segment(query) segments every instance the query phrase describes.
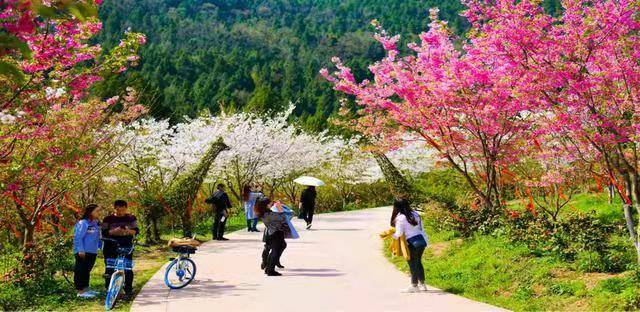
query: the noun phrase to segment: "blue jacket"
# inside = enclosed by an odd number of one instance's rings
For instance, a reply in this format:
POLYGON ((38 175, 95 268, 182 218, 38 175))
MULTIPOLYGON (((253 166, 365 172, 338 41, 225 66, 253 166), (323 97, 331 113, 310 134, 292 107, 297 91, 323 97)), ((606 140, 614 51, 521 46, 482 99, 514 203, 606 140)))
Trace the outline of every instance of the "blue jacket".
POLYGON ((76 223, 74 230, 73 249, 74 254, 81 252, 98 254, 97 253, 101 246, 101 232, 100 227, 97 220, 90 221, 85 219, 82 219, 76 223))

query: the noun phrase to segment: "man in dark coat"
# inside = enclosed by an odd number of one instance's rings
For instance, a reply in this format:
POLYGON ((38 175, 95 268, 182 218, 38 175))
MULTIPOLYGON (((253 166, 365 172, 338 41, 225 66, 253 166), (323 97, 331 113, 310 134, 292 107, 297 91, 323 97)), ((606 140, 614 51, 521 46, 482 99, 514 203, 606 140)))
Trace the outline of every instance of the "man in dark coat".
POLYGON ((228 214, 228 209, 232 208, 230 200, 228 196, 225 192, 225 184, 218 184, 217 189, 209 198, 205 200, 205 203, 211 204, 213 206, 214 214, 214 221, 212 229, 212 239, 223 241, 228 239, 223 237, 225 229, 226 221, 228 214))

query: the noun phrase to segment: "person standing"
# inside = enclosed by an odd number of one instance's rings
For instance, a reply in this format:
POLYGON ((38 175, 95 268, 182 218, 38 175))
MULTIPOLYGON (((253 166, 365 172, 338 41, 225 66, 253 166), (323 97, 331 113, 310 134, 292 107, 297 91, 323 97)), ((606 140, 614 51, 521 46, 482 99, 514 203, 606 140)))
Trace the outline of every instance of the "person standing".
POLYGON ((212 205, 214 210, 214 221, 212 229, 212 239, 221 241, 225 241, 229 239, 223 237, 225 229, 226 224, 226 220, 228 216, 228 211, 232 206, 229 198, 225 191, 225 184, 218 184, 217 189, 205 202, 212 205))
POLYGON ((271 202, 268 198, 263 197, 258 200, 255 206, 256 214, 262 219, 266 229, 264 233, 263 240, 265 243, 262 255, 262 263, 261 267, 267 276, 280 276, 283 275, 275 270, 275 269, 283 252, 286 247, 285 237, 288 226, 287 223, 287 217, 284 213, 274 212, 268 208, 271 202))
POLYGON ((395 199, 391 220, 391 226, 395 227, 394 239, 399 239, 404 235, 407 239, 407 243, 410 256, 408 263, 411 274, 411 286, 404 292, 412 292, 427 291, 427 287, 425 283, 425 275, 422 263, 422 256, 428 243, 428 237, 424 231, 420 215, 411 209, 409 201, 405 199, 395 199))
POLYGON ((247 224, 247 231, 252 232, 258 232, 257 227, 258 219, 254 211, 254 207, 256 203, 257 198, 261 196, 262 194, 258 192, 252 192, 250 185, 245 185, 243 188, 242 198, 243 202, 243 206, 245 211, 245 215, 247 224))
POLYGON ((310 229, 312 225, 313 217, 315 208, 315 204, 317 195, 315 188, 315 186, 307 186, 307 188, 302 192, 300 200, 300 213, 305 221, 307 226, 305 228, 310 229))
MULTIPOLYGON (((128 213, 128 205, 126 201, 117 199, 114 203, 115 212, 104 219, 101 226, 103 237, 114 240, 115 241, 105 240, 103 251, 105 267, 108 259, 118 258, 117 247, 129 248, 133 246, 134 237, 139 233, 136 216, 128 213)), ((133 281, 134 275, 132 270, 125 270, 125 281, 124 290, 126 299, 133 299, 133 281)), ((105 287, 108 289, 114 269, 110 268, 105 268, 105 287)), ((131 253, 125 257, 131 261, 134 255, 131 253)))
POLYGON ((96 259, 98 250, 101 246, 100 234, 99 215, 100 210, 97 204, 89 204, 84 209, 82 217, 76 224, 74 229, 73 250, 75 259, 74 276, 74 285, 77 291, 77 297, 89 299, 95 297, 98 293, 89 289, 90 273, 94 266, 96 259))

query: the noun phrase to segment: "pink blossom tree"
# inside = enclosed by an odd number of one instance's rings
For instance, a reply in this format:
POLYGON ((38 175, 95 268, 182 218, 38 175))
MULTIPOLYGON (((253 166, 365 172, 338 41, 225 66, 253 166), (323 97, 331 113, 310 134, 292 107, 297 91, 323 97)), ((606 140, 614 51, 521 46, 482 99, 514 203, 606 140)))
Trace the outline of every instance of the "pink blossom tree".
POLYGON ((100 46, 88 42, 101 28, 101 24, 95 16, 97 1, 45 1, 38 5, 25 1, 8 0, 0 4, 0 23, 3 42, 11 42, 0 50, 1 65, 0 82, 0 207, 3 225, 13 230, 17 237, 21 237, 26 251, 36 242, 36 234, 67 230, 64 221, 73 216, 77 208, 67 200, 69 191, 76 190, 108 164, 113 154, 108 150, 111 136, 104 126, 117 122, 131 120, 145 110, 135 103, 135 91, 105 100, 89 97, 89 88, 104 76, 124 71, 127 67, 136 63, 138 47, 146 41, 142 34, 127 33, 122 41, 108 53, 103 54, 100 46))
POLYGON ((459 49, 455 49, 455 39, 447 29, 446 23, 437 19, 438 10, 433 9, 431 13, 430 31, 420 34, 420 42, 410 44, 411 55, 401 57, 397 48, 398 36, 389 36, 380 27, 376 38, 388 52, 384 59, 370 66, 374 79, 358 82, 349 69, 338 59, 333 58, 338 70, 332 76, 325 69, 321 73, 334 83, 334 88, 354 97, 357 105, 361 108, 360 117, 355 122, 362 132, 375 136, 383 136, 392 146, 403 133, 410 131, 418 135, 456 170, 462 174, 485 208, 494 211, 503 206, 500 178, 503 167, 519 158, 531 132, 531 119, 538 103, 521 98, 512 90, 520 82, 509 75, 508 66, 485 56, 472 42, 466 43, 459 49))
POLYGON ((603 0, 596 1, 566 0, 562 2, 564 10, 560 17, 552 17, 539 8, 539 2, 530 0, 516 2, 499 0, 489 4, 482 1, 469 1, 466 15, 473 24, 474 43, 494 59, 510 66, 511 75, 521 75, 522 83, 517 86, 517 92, 523 97, 539 101, 544 105, 549 121, 541 129, 560 138, 573 157, 583 159, 594 158, 600 160, 602 171, 600 175, 605 176, 615 186, 624 203, 623 207, 628 231, 635 245, 640 262, 640 245, 638 220, 633 216, 640 214, 640 183, 638 149, 640 111, 638 107, 640 96, 640 5, 637 1, 623 0, 619 1, 603 0))

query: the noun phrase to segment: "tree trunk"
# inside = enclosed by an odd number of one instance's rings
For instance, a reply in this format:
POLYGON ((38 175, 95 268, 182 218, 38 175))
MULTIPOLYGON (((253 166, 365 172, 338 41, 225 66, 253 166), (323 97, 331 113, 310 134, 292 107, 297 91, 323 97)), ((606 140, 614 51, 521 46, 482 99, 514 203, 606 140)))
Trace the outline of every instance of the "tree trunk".
POLYGON ((183 237, 192 237, 192 231, 193 227, 192 225, 191 214, 187 212, 186 212, 182 214, 181 222, 182 222, 183 237))
POLYGON ((34 240, 35 225, 34 225, 30 223, 25 225, 24 235, 23 242, 23 247, 25 251, 33 247, 35 241, 34 240))
POLYGON ((160 242, 160 236, 158 224, 158 220, 157 218, 153 218, 152 220, 153 234, 152 232, 153 236, 155 242, 160 242))
POLYGON ((633 214, 633 206, 638 212, 640 217, 640 207, 639 205, 640 197, 638 193, 639 190, 637 185, 638 181, 636 174, 624 173, 622 175, 626 185, 626 190, 628 197, 632 204, 624 203, 625 199, 623 197, 623 207, 627 229, 631 240, 636 250, 637 256, 637 261, 640 265, 640 239, 639 235, 640 227, 640 222, 636 225, 633 214))
POLYGON ((392 194, 397 197, 405 198, 412 202, 420 202, 423 200, 419 194, 414 188, 406 179, 402 174, 388 158, 385 154, 377 152, 372 152, 373 156, 380 168, 386 180, 389 184, 392 194))

